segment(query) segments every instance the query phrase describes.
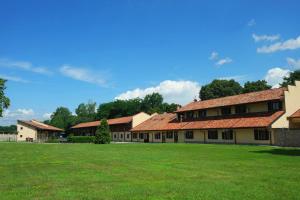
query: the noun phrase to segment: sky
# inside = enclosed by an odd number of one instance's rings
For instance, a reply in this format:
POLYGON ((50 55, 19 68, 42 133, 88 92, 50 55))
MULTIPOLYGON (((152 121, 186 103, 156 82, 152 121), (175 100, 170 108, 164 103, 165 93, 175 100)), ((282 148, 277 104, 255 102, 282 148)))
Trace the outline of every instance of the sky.
POLYGON ((289 0, 230 1, 154 0, 144 0, 78 1, 50 0, 39 1, 19 0, 0 0, 0 77, 8 80, 6 94, 11 99, 11 105, 0 120, 0 125, 16 124, 16 119, 33 119, 46 120, 57 107, 62 106, 68 107, 73 113, 78 104, 94 100, 98 104, 119 99, 141 98, 150 93, 157 92, 162 94, 166 102, 185 104, 197 97, 201 86, 210 82, 214 79, 234 79, 242 84, 247 81, 265 80, 274 87, 278 87, 283 77, 288 76, 290 72, 300 68, 300 38, 299 13, 300 2, 289 0))

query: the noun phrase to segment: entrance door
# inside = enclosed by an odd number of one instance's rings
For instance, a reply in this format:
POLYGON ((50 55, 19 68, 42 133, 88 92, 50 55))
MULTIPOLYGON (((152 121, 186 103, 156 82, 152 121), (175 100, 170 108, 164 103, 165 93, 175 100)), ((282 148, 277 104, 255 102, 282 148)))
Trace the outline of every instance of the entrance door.
POLYGON ((177 143, 178 141, 178 132, 174 132, 174 142, 177 143))
POLYGON ((166 137, 165 133, 162 133, 162 143, 165 143, 166 141, 166 137))
POLYGON ((144 133, 144 142, 147 143, 149 142, 149 133, 144 133))

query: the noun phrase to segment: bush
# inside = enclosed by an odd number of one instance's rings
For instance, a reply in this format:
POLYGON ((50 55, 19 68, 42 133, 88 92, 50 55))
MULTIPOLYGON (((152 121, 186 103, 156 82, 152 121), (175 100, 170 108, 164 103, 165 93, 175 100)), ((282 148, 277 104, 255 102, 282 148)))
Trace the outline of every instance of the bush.
POLYGON ((45 142, 48 143, 60 143, 60 140, 56 138, 52 138, 50 139, 49 139, 45 142))
POLYGON ((94 143, 95 139, 95 137, 93 136, 69 136, 68 138, 68 142, 73 143, 94 143))

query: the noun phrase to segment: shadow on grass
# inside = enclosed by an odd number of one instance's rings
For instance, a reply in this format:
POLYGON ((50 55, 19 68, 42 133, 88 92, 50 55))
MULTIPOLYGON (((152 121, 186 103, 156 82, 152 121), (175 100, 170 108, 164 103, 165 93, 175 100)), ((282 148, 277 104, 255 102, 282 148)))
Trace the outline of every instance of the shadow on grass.
POLYGON ((257 151, 253 151, 251 152, 258 153, 266 153, 275 155, 279 155, 294 156, 300 156, 300 149, 272 149, 268 150, 263 150, 257 151))

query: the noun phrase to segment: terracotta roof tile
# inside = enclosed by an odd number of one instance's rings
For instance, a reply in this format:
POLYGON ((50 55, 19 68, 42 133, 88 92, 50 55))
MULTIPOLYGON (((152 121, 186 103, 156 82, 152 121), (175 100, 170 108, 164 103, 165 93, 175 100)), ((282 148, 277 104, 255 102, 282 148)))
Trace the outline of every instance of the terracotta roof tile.
POLYGON ((291 118, 300 118, 300 109, 298 110, 290 116, 288 117, 291 118))
POLYGON ((177 110, 176 112, 181 112, 186 111, 203 109, 219 107, 225 106, 242 104, 260 102, 272 100, 278 100, 282 98, 283 98, 284 94, 285 88, 279 88, 275 89, 271 89, 257 92, 248 93, 237 95, 219 98, 208 100, 193 102, 190 103, 177 110))
POLYGON ((58 131, 62 132, 63 130, 59 128, 49 125, 43 123, 35 120, 26 121, 22 120, 19 120, 17 121, 33 127, 40 130, 56 131, 58 131))
MULTIPOLYGON (((108 124, 111 125, 120 124, 124 124, 132 122, 133 116, 126 116, 128 117, 123 117, 111 119, 108 119, 108 124)), ((71 129, 79 128, 96 127, 100 125, 101 121, 99 120, 97 121, 81 123, 78 124, 70 128, 73 128, 71 129)))

